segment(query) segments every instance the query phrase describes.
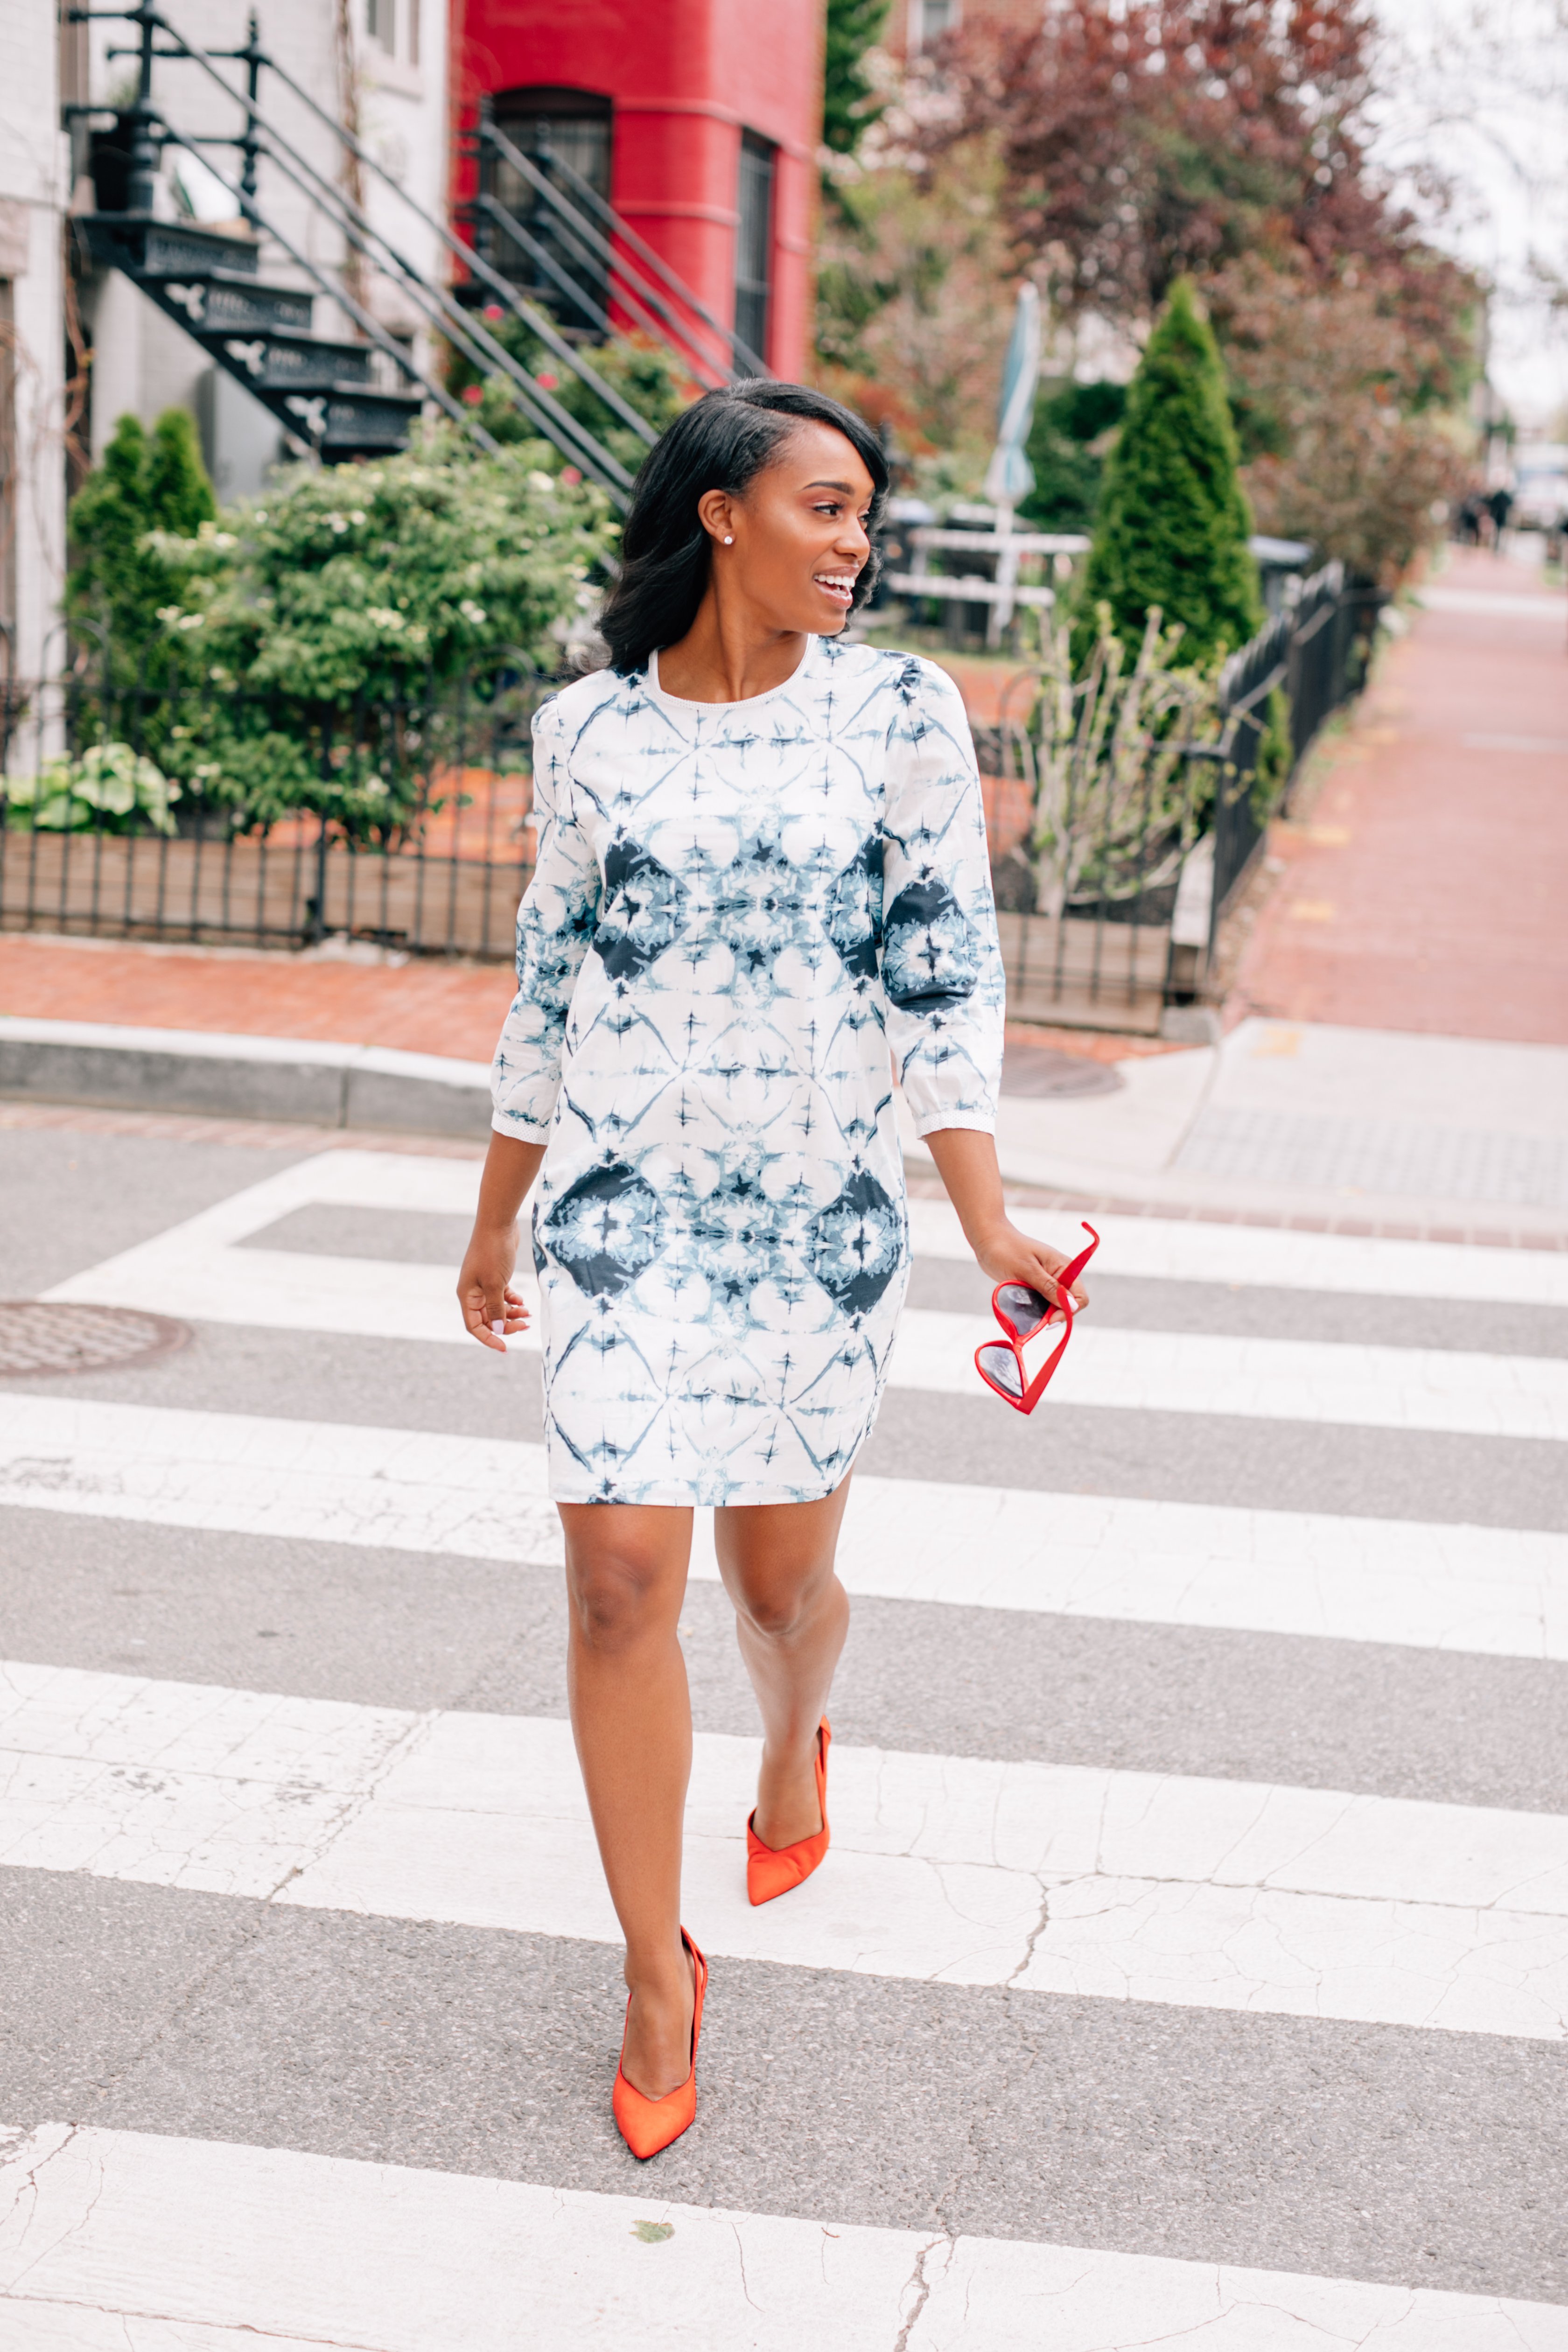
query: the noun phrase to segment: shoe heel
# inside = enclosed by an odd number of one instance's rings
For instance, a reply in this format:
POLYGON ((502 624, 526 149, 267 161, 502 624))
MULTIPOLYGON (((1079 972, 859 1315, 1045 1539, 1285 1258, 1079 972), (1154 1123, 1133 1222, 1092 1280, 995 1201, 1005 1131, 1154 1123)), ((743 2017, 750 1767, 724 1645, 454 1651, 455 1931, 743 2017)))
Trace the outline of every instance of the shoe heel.
POLYGON ((827 1754, 832 1736, 829 1722, 824 1717, 818 1729, 816 1775, 822 1824, 820 1832, 780 1850, 769 1849, 754 1832, 754 1810, 747 1823, 747 1891, 752 1906, 758 1906, 795 1889, 817 1869, 829 1849, 830 1834, 826 1802, 827 1754))
MULTIPOLYGON (((616 2126, 632 2154, 643 2162, 663 2150, 689 2127, 696 2115, 695 2067, 709 1970, 705 1958, 682 1927, 680 1938, 693 1963, 694 1994, 690 2072, 685 2083, 661 2099, 650 2099, 632 2086, 619 2063, 612 2094, 612 2110, 616 2126)), ((622 2057, 624 2061, 625 2033, 623 2030, 622 2057)))

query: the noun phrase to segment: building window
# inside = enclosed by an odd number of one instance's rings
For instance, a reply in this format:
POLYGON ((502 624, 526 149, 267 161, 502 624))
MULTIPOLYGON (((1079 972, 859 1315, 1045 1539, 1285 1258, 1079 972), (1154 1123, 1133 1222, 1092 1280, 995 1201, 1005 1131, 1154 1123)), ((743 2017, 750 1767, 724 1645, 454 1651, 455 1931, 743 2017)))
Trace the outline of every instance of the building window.
POLYGON ((910 0, 909 47, 911 53, 917 53, 933 44, 943 36, 957 29, 961 16, 960 0, 910 0))
MULTIPOLYGON (((505 157, 490 153, 485 157, 481 187, 516 222, 520 236, 497 221, 490 223, 492 263, 521 289, 548 303, 564 330, 598 337, 607 331, 608 282, 603 261, 531 180, 505 157)), ((496 128, 556 186, 567 204, 577 209, 583 200, 559 163, 607 202, 610 191, 612 113, 609 98, 576 89, 538 87, 498 94, 491 106, 496 128)), ((588 212, 585 226, 604 235, 604 225, 588 212)))
MULTIPOLYGON (((751 131, 742 132, 739 175, 734 324, 737 336, 757 361, 765 361, 772 253, 772 209, 775 149, 751 131)), ((736 354, 737 364, 745 370, 752 364, 742 354, 736 354)))
POLYGON ((368 37, 374 42, 389 56, 396 53, 396 0, 366 0, 366 30, 368 37))

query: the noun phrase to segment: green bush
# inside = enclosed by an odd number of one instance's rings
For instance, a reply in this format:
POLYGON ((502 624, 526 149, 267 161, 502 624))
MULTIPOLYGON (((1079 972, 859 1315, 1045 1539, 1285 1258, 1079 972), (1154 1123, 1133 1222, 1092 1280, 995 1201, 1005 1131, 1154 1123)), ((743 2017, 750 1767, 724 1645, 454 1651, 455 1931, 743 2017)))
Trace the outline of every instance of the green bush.
POLYGON ((1083 580, 1077 648, 1082 657, 1095 639, 1092 616, 1100 603, 1109 606, 1116 631, 1131 650, 1142 643, 1149 612, 1158 606, 1167 625, 1181 626, 1183 662, 1205 668, 1251 638, 1262 623, 1257 566, 1247 548, 1251 519, 1237 475, 1237 448, 1218 351, 1187 280, 1179 280, 1150 337, 1128 394, 1122 430, 1107 465, 1093 541, 1083 580))
MULTIPOLYGON (((498 304, 489 304, 478 314, 488 333, 538 379, 558 402, 634 475, 649 446, 585 383, 547 349, 519 318, 498 304)), ((601 346, 584 346, 581 356, 658 433, 663 431, 687 404, 688 391, 678 363, 662 347, 642 338, 616 338, 601 346)), ((510 379, 500 370, 484 376, 455 349, 448 354, 447 388, 477 410, 485 427, 503 446, 533 440, 537 430, 519 406, 510 379)), ((545 454, 552 467, 563 462, 552 450, 545 454)))
POLYGON ((1103 380, 1060 384, 1037 400, 1026 452, 1035 475, 1035 487, 1018 508, 1019 518, 1036 529, 1065 532, 1092 530, 1104 469, 1106 444, 1121 420, 1126 405, 1126 387, 1103 380))
POLYGON ((519 676, 559 667, 562 636, 595 598, 589 578, 611 549, 616 527, 602 490, 547 470, 540 444, 484 457, 455 428, 433 427, 402 456, 371 464, 303 470, 187 539, 154 534, 153 552, 185 573, 184 595, 161 617, 187 683, 163 757, 166 767, 248 823, 271 823, 292 808, 318 809, 353 832, 384 835, 408 821, 441 748, 429 732, 438 711, 466 691, 484 697, 519 676))
POLYGON ((154 688, 163 678, 167 635, 159 612, 180 595, 187 569, 179 557, 153 551, 148 536, 156 530, 189 539, 217 514, 213 491, 202 462, 193 421, 186 410, 173 408, 161 415, 150 436, 132 414, 120 417, 100 465, 89 476, 68 511, 72 557, 66 582, 65 612, 89 655, 108 646, 108 684, 125 688, 143 680, 154 688))
POLYGON ((1189 757, 1194 747, 1217 745, 1221 731, 1216 674, 1189 663, 1181 630, 1163 631, 1158 607, 1149 611, 1137 646, 1129 647, 1103 602, 1092 614, 1087 651, 1073 623, 1052 609, 1041 612, 1037 694, 1026 727, 1026 771, 1033 784, 1032 828, 1019 856, 1029 870, 1029 901, 1041 911, 1058 913, 1091 901, 1133 903, 1173 882, 1203 824, 1213 793, 1211 762, 1189 757))

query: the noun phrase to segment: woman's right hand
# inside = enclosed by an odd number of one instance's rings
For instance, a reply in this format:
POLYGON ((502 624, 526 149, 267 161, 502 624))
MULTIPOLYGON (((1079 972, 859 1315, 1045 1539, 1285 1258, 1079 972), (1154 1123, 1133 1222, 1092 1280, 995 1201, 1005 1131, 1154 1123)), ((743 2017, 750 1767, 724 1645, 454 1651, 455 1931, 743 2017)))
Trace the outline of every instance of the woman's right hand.
POLYGON ((487 1348, 506 1353, 505 1339, 528 1328, 531 1315, 511 1283, 518 1245, 516 1222, 507 1227, 487 1227, 476 1223, 458 1278, 458 1296, 464 1320, 471 1335, 487 1348))

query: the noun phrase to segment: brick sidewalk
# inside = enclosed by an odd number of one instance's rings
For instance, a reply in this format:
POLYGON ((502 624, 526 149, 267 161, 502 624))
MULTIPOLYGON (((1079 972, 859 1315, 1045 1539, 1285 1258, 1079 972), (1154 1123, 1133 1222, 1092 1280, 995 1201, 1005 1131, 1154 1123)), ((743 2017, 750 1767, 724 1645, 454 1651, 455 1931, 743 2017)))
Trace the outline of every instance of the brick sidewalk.
POLYGON ((1415 616, 1409 635, 1394 645, 1300 821, 1276 826, 1270 846, 1285 865, 1240 962, 1226 1020, 1255 1013, 1298 1021, 1544 1044, 1568 1043, 1568 598, 1540 589, 1531 571, 1481 551, 1458 551, 1432 586, 1435 606, 1415 616), (1548 618, 1529 618, 1512 600, 1538 597, 1548 618), (1455 593, 1475 600, 1475 609, 1443 609, 1442 599, 1455 593))
MULTIPOLYGON (((78 942, 40 936, 0 935, 0 1016, 308 1039, 388 1047, 488 1063, 516 982, 509 965, 448 963, 436 959, 371 962, 305 953, 163 947, 118 941, 78 942)), ((1033 1026, 1009 1028, 1023 1039, 1103 1063, 1178 1050, 1160 1039, 1033 1026)))
POLYGON ((516 982, 510 965, 450 963, 434 960, 364 962, 281 951, 209 950, 106 942, 82 943, 20 935, 0 938, 0 1013, 16 1016, 363 1044, 488 1063, 516 982))

